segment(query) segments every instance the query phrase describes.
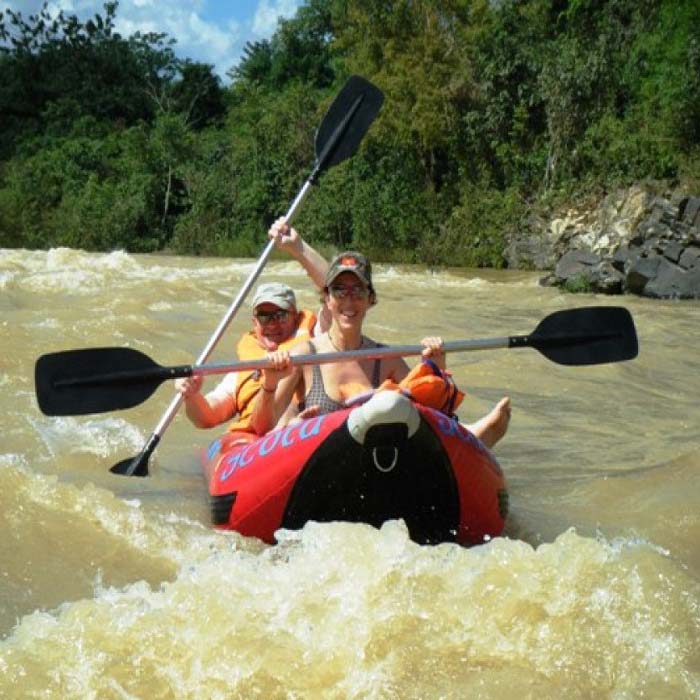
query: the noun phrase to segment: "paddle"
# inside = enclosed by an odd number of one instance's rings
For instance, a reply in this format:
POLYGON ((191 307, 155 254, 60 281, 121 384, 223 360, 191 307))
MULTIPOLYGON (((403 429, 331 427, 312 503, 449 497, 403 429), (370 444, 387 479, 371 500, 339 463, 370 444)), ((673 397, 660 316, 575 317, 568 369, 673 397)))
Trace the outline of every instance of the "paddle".
MULTIPOLYGON (((64 351, 41 356, 35 366, 35 388, 40 409, 47 415, 81 415, 130 408, 143 402, 166 380, 194 375, 206 375, 266 368, 267 358, 229 364, 161 366, 144 354, 132 348, 95 348, 64 351)), ((542 320, 530 335, 445 342, 445 352, 468 351, 487 349, 532 347, 554 362, 565 365, 589 365, 623 361, 636 357, 638 350, 636 331, 630 313, 623 307, 586 307, 555 312, 542 320)), ((338 361, 400 357, 421 354, 423 345, 404 345, 332 353, 299 355, 292 357, 292 365, 324 364, 338 361)))
MULTIPOLYGON (((351 157, 356 151, 362 139, 379 112, 384 98, 382 92, 366 80, 358 76, 352 76, 347 81, 332 103, 316 133, 315 142, 315 163, 312 171, 284 217, 286 221, 290 222, 310 190, 324 171, 351 157)), ((148 460, 156 448, 162 436, 181 406, 183 399, 178 393, 173 399, 139 455, 120 461, 111 468, 111 472, 128 476, 135 475, 144 476, 148 475, 148 460)), ((274 242, 270 241, 260 257, 256 265, 198 358, 197 366, 206 362, 245 299, 248 293, 261 273, 274 247, 274 242)))

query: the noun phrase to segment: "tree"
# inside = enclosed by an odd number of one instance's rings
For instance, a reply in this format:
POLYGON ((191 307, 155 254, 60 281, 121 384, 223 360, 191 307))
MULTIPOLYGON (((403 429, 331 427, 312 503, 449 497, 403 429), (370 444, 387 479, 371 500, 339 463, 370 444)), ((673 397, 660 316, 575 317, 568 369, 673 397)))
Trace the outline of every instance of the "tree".
POLYGON ((172 48, 174 41, 161 33, 134 34, 126 40, 114 31, 118 2, 105 2, 104 15, 98 14, 85 22, 62 11, 52 17, 46 2, 40 12, 25 19, 20 12, 7 11, 7 19, 0 18, 0 36, 4 37, 6 45, 0 48, 0 114, 4 127, 0 136, 0 159, 8 157, 23 138, 42 132, 46 125, 41 116, 52 102, 68 100, 80 107, 81 113, 122 128, 142 121, 151 121, 166 101, 174 102, 178 110, 186 110, 192 122, 200 127, 219 118, 224 110, 221 88, 210 67, 177 60, 172 48))
POLYGON ((331 6, 337 0, 309 0, 297 10, 296 16, 290 19, 280 19, 277 29, 270 40, 247 42, 240 62, 229 74, 234 82, 245 81, 272 90, 278 90, 293 82, 302 82, 310 88, 326 88, 333 82, 335 75, 332 58, 332 46, 333 32, 331 6))
POLYGON ((220 122, 224 117, 226 110, 226 105, 220 79, 216 75, 212 65, 185 60, 179 64, 180 77, 173 82, 171 89, 173 111, 181 115, 190 128, 199 130, 220 122))

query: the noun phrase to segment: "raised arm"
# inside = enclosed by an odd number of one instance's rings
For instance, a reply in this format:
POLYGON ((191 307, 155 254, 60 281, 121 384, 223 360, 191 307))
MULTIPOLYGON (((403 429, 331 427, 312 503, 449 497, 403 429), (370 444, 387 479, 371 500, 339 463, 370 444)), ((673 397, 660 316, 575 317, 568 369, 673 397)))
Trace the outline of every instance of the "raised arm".
POLYGON ((329 265, 325 258, 306 242, 302 238, 295 229, 291 228, 282 217, 274 222, 268 232, 268 237, 275 242, 276 247, 287 252, 292 257, 300 263, 319 290, 323 288, 329 265))

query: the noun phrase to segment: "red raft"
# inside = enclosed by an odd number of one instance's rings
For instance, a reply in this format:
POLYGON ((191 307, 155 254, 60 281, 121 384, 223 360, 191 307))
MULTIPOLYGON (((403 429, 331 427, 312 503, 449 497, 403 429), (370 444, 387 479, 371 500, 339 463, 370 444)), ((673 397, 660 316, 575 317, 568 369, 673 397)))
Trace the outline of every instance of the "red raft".
POLYGON ((501 468, 487 447, 456 420, 430 408, 415 404, 398 392, 384 391, 357 407, 315 417, 268 433, 262 439, 246 433, 229 433, 214 441, 201 457, 208 484, 214 525, 273 543, 277 529, 299 529, 309 520, 363 522, 378 527, 387 520, 404 519, 412 539, 420 543, 455 542, 466 545, 478 544, 502 532, 508 508, 508 497, 501 468))

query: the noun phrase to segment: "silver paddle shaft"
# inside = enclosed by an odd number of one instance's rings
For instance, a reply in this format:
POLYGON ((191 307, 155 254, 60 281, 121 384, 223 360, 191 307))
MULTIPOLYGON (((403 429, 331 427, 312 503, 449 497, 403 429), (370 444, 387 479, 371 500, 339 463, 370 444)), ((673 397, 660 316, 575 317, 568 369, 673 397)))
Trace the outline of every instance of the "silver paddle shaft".
MULTIPOLYGON (((290 357, 291 365, 296 366, 326 364, 348 360, 361 360, 386 359, 420 355, 426 348, 422 345, 401 345, 397 346, 378 347, 328 353, 295 355, 290 357)), ((233 372, 265 369, 270 365, 265 357, 254 360, 231 363, 199 364, 191 367, 192 374, 204 376, 233 372)), ((510 337, 466 340, 445 342, 444 349, 446 353, 505 348, 510 347, 510 337)))

